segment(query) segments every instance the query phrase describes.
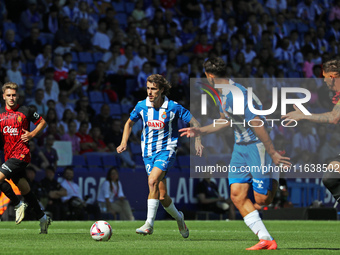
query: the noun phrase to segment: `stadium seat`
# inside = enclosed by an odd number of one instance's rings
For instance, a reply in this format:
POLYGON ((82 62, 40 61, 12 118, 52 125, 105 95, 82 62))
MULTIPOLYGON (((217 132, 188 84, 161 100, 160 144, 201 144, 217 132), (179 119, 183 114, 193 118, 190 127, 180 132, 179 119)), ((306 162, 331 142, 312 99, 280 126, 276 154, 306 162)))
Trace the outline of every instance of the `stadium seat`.
POLYGON ((73 155, 72 164, 74 166, 81 166, 83 167, 87 165, 86 162, 85 157, 82 155, 73 155))
POLYGON ((96 114, 99 114, 101 109, 102 103, 93 103, 92 102, 91 107, 95 110, 96 114))
POLYGON ((162 55, 156 54, 155 57, 157 63, 160 64, 163 60, 162 55))
POLYGON ((126 96, 129 96, 134 90, 135 92, 136 86, 137 88, 137 83, 136 79, 127 79, 126 82, 126 92, 125 90, 126 96))
POLYGON ((90 166, 102 167, 103 165, 102 159, 102 155, 97 153, 86 153, 87 165, 90 166))
POLYGON ((141 146, 140 144, 132 143, 131 141, 130 145, 131 153, 135 155, 135 154, 140 155, 142 153, 141 146))
POLYGON ((122 106, 122 113, 128 113, 129 114, 132 107, 133 109, 134 105, 125 104, 123 105, 122 106))
POLYGON ((93 55, 94 62, 96 63, 101 60, 102 60, 102 58, 104 54, 100 52, 94 52, 93 55))
POLYGON ((113 116, 120 117, 122 113, 121 107, 120 104, 111 103, 109 104, 110 108, 110 112, 111 116, 113 116))
POLYGON ((88 171, 93 173, 98 172, 102 172, 106 170, 102 167, 93 166, 89 166, 88 169, 88 171))
POLYGON ((84 167, 74 167, 73 169, 75 173, 77 173, 88 172, 88 168, 84 167))
POLYGON ((124 13, 117 13, 116 16, 115 16, 119 23, 121 27, 126 28, 127 26, 127 15, 124 13))
POLYGON ((94 70, 95 70, 96 67, 95 64, 91 63, 87 63, 87 74, 88 74, 94 70))
POLYGON ((79 62, 78 53, 74 51, 71 52, 72 56, 72 62, 74 63, 78 63, 79 62))
POLYGON ((302 34, 308 32, 309 28, 309 26, 301 22, 300 22, 296 25, 297 31, 298 29, 299 34, 302 34))
POLYGON ((112 2, 112 5, 116 12, 125 12, 125 10, 124 1, 120 1, 122 2, 112 2))
POLYGON ((116 167, 118 166, 116 157, 112 154, 106 154, 108 155, 103 155, 102 157, 103 165, 105 168, 116 167))
POLYGON ((133 158, 135 162, 136 166, 139 166, 143 168, 144 169, 146 169, 142 166, 144 166, 144 162, 142 157, 141 155, 137 155, 137 154, 133 156, 133 158))
POLYGON ((190 156, 178 156, 177 158, 179 166, 182 167, 189 167, 190 165, 190 156))
POLYGON ((189 63, 189 57, 185 55, 178 55, 177 58, 177 65, 180 66, 185 63, 189 63))
POLYGON ((91 104, 94 103, 104 103, 105 101, 103 93, 100 91, 89 91, 88 96, 89 94, 89 100, 91 104))
POLYGON ((135 3, 133 2, 125 2, 125 9, 127 14, 130 15, 133 11, 135 8, 135 3))
POLYGON ((93 60, 91 52, 80 52, 78 53, 79 59, 79 61, 82 62, 89 63, 93 63, 93 60))
POLYGON ((3 25, 3 34, 2 32, 3 36, 5 34, 7 30, 11 29, 15 31, 17 34, 17 30, 16 23, 10 22, 4 22, 3 25))

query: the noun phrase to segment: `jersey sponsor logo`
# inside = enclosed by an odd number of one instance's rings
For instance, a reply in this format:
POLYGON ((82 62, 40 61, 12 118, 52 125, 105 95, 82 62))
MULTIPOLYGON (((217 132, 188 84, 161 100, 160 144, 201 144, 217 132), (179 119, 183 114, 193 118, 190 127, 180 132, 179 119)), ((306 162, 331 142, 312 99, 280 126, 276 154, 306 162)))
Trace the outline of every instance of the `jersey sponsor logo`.
POLYGON ((1 166, 1 168, 10 172, 12 172, 12 171, 8 166, 3 163, 1 166))
POLYGON ((5 126, 3 129, 3 133, 7 133, 11 135, 18 135, 19 133, 17 129, 18 128, 13 128, 10 126, 5 126))
POLYGON ((151 129, 159 130, 163 129, 165 125, 163 121, 157 120, 150 120, 152 121, 147 121, 147 126, 151 129))

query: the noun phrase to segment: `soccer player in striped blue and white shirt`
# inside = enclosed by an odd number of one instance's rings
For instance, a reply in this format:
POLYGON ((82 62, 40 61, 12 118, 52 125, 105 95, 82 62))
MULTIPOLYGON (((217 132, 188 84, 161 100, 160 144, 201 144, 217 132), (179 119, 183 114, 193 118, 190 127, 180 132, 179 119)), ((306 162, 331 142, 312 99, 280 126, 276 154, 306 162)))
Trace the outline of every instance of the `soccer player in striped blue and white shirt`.
MULTIPOLYGON (((289 158, 281 156, 275 149, 266 128, 267 124, 264 116, 258 116, 252 113, 249 109, 247 97, 248 92, 242 85, 235 83, 226 77, 226 66, 224 62, 221 58, 213 58, 205 61, 204 66, 206 76, 210 84, 228 84, 236 87, 243 92, 241 95, 245 101, 244 110, 244 115, 238 115, 234 114, 233 103, 233 96, 230 89, 225 88, 219 91, 222 95, 222 105, 220 114, 222 123, 217 125, 213 124, 198 128, 197 127, 180 129, 181 136, 185 135, 189 137, 216 132, 231 125, 231 122, 234 122, 233 126, 234 130, 235 142, 230 165, 235 171, 230 171, 228 176, 230 188, 231 198, 234 204, 240 212, 246 224, 259 238, 260 242, 254 246, 249 248, 250 250, 269 249, 276 249, 277 245, 275 241, 270 235, 263 223, 256 208, 260 208, 260 206, 270 204, 275 196, 278 182, 270 172, 265 173, 261 172, 244 171, 245 167, 249 167, 258 166, 261 170, 265 166, 267 167, 272 164, 290 166, 289 158), (248 191, 251 184, 253 187, 256 204, 254 205, 248 197, 248 191), (261 126, 259 122, 265 124, 261 126), (251 127, 247 124, 250 122, 251 127), (226 123, 225 119, 229 120, 226 123)), ((253 96, 253 109, 262 110, 262 104, 254 94, 253 96)))
MULTIPOLYGON (((152 74, 147 79, 147 97, 145 100, 138 102, 131 114, 125 125, 121 143, 117 148, 117 152, 120 153, 126 150, 128 139, 131 133, 132 127, 140 118, 143 122, 143 128, 141 138, 142 154, 148 176, 149 191, 147 219, 144 225, 136 230, 136 233, 145 235, 153 233, 153 226, 159 204, 160 201, 164 208, 177 222, 181 235, 186 239, 189 235, 189 231, 184 221, 184 217, 183 213, 178 211, 167 192, 166 181, 165 175, 174 162, 177 148, 178 136, 178 128, 177 124, 179 119, 189 123, 198 128, 199 124, 189 111, 179 104, 167 98, 171 85, 164 77, 158 74, 152 74)), ((201 156, 203 148, 200 137, 196 137, 195 144, 196 154, 201 156)))

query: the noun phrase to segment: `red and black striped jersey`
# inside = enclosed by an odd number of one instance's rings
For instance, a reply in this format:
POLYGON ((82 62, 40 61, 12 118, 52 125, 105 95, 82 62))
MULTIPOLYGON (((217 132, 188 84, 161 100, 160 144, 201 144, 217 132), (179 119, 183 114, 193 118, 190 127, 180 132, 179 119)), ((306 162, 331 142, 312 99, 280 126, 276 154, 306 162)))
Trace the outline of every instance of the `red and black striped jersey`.
POLYGON ((30 131, 30 121, 32 121, 36 126, 39 122, 43 118, 31 108, 26 106, 18 106, 14 109, 8 109, 4 107, 0 107, 0 129, 1 137, 4 147, 4 153, 6 162, 10 158, 15 158, 29 163, 31 159, 29 147, 29 142, 22 142, 21 135, 25 133, 22 129, 30 131))

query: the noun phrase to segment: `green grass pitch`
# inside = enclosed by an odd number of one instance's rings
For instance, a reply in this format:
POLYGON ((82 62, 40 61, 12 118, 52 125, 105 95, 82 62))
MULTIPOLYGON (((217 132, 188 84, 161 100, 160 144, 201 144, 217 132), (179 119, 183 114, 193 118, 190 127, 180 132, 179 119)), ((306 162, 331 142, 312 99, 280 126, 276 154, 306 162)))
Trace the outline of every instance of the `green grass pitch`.
POLYGON ((65 255, 76 254, 86 255, 91 254, 176 254, 248 254, 270 253, 281 254, 340 254, 340 243, 339 239, 340 229, 340 222, 334 221, 264 221, 267 228, 278 244, 278 251, 245 251, 245 249, 257 243, 257 238, 245 225, 243 221, 185 221, 190 230, 190 235, 188 239, 183 239, 179 233, 175 221, 156 221, 153 235, 148 236, 136 235, 135 230, 145 222, 139 221, 131 222, 109 221, 113 229, 113 236, 108 242, 97 242, 92 239, 89 232, 93 221, 52 222, 48 235, 39 235, 39 222, 24 221, 16 226, 14 222, 0 222, 0 237, 1 243, 0 254, 61 254, 65 255))

